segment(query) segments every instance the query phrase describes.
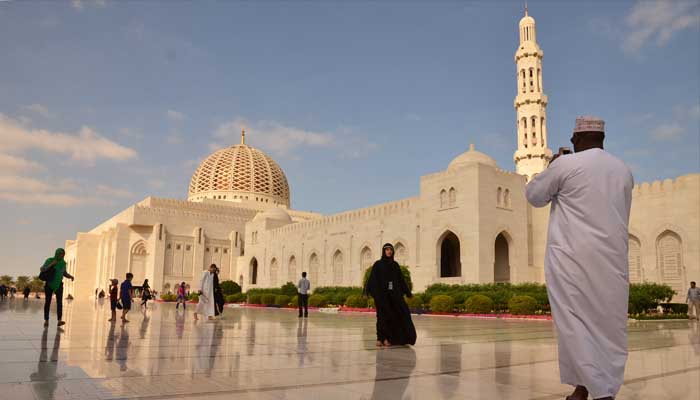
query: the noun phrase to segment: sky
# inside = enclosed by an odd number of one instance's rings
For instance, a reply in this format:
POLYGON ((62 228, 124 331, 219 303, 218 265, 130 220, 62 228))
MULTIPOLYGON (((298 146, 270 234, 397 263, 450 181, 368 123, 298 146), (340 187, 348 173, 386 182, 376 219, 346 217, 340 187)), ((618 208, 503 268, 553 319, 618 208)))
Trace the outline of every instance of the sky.
MULTIPOLYGON (((514 170, 516 70, 513 57, 518 43, 518 22, 523 15, 524 1, 198 1, 82 1, 24 2, 0 1, 0 255, 0 274, 36 275, 44 259, 78 232, 84 232, 147 196, 186 199, 189 180, 199 162, 217 148, 240 142, 240 128, 247 128, 246 142, 272 156, 287 174, 294 209, 332 213, 417 195, 420 176, 442 170, 471 144, 494 158, 502 169, 514 170)), ((529 1, 529 12, 536 20, 538 41, 543 50, 543 88, 548 97, 548 144, 552 150, 567 144, 577 115, 590 114, 606 119, 607 149, 622 158, 632 169, 637 183, 700 172, 700 1, 529 1)))

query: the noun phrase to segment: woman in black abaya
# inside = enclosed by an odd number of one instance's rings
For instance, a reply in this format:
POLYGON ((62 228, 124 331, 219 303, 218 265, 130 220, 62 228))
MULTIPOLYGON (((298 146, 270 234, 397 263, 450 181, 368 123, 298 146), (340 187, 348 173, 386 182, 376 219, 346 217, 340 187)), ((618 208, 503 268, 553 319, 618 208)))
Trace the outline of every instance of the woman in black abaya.
POLYGON ((377 319, 377 346, 407 345, 406 344, 414 345, 416 341, 416 332, 411 317, 409 309, 404 299, 404 295, 412 298, 412 294, 405 281, 398 264, 394 259, 394 247, 388 243, 383 246, 382 253, 382 258, 373 265, 364 289, 364 293, 372 296, 375 303, 377 319))

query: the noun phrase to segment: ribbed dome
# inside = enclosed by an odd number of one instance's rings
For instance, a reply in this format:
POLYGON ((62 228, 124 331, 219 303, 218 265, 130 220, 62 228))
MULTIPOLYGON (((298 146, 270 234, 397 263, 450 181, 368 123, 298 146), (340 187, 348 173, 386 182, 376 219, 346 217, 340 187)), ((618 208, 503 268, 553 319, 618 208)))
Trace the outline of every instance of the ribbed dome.
POLYGON ((290 203, 290 192, 286 176, 282 170, 275 161, 260 150, 242 143, 216 151, 201 162, 192 177, 189 188, 188 201, 201 201, 206 198, 239 202, 251 202, 279 204, 289 207, 290 203))
POLYGON ((498 168, 496 161, 492 158, 484 153, 475 150, 473 145, 471 143, 469 151, 461 154, 452 160, 448 166, 448 170, 454 170, 464 166, 476 164, 482 164, 498 168))

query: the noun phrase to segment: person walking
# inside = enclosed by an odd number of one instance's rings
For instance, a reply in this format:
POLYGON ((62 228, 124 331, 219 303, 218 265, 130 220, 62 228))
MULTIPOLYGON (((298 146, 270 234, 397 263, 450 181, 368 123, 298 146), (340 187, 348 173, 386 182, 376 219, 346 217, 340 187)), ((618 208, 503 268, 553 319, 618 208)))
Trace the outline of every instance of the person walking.
POLYGON ((177 290, 176 305, 176 309, 178 309, 180 304, 181 302, 183 306, 183 310, 187 309, 186 308, 187 292, 186 288, 186 284, 184 281, 178 286, 177 290))
POLYGON ((559 370, 561 382, 576 387, 567 400, 586 400, 589 394, 595 399, 613 399, 622 385, 627 357, 627 329, 629 286, 628 253, 628 228, 634 180, 630 169, 620 160, 604 150, 604 120, 587 116, 577 118, 572 138, 575 154, 564 155, 562 149, 552 160, 547 169, 533 177, 526 187, 527 200, 536 208, 551 204, 545 263, 545 278, 554 324, 558 333, 559 370))
POLYGON ((688 289, 686 301, 688 305, 688 315, 690 320, 694 319, 697 320, 700 318, 700 288, 696 287, 696 282, 692 281, 690 284, 690 288, 688 289))
POLYGON ((44 290, 45 294, 44 317, 44 325, 46 328, 49 324, 49 315, 52 298, 55 294, 56 299, 57 321, 57 326, 61 326, 66 323, 62 320, 63 280, 64 277, 74 280, 74 277, 66 271, 66 264, 64 259, 65 253, 63 248, 56 249, 54 257, 48 258, 40 269, 41 273, 41 277, 45 279, 45 285, 44 290))
POLYGON ((111 318, 107 321, 112 322, 116 322, 116 311, 119 306, 119 301, 118 292, 119 288, 118 284, 119 284, 117 279, 111 279, 111 285, 109 289, 110 300, 111 318))
POLYGON ((121 318, 124 323, 130 322, 125 318, 131 308, 133 295, 133 287, 131 282, 133 278, 133 274, 129 272, 126 275, 126 280, 121 283, 120 290, 120 297, 122 304, 122 314, 121 318))
POLYGON ((142 299, 141 306, 145 309, 147 309, 147 301, 151 299, 151 294, 150 287, 148 281, 148 279, 145 279, 142 285, 141 301, 142 299))
POLYGON ((28 300, 31 290, 29 286, 28 285, 24 287, 23 292, 24 300, 28 300))
POLYGON ((297 286, 298 292, 298 318, 308 318, 308 302, 310 287, 310 282, 307 278, 307 273, 302 271, 302 277, 299 281, 297 286))
POLYGON ((215 306, 215 316, 219 316, 219 315, 223 314, 223 310, 225 302, 225 300, 222 289, 219 282, 219 268, 214 264, 212 264, 215 270, 213 277, 213 283, 215 306))
POLYGON ((363 290, 364 295, 370 295, 374 299, 377 319, 376 327, 377 335, 377 346, 414 345, 416 341, 416 331, 411 318, 410 311, 403 296, 412 297, 412 293, 405 281, 399 265, 394 259, 394 246, 387 242, 382 249, 382 258, 373 265, 368 279, 363 290))
POLYGON ((215 314, 215 304, 213 283, 216 267, 213 263, 208 270, 204 271, 200 283, 199 298, 194 315, 194 319, 198 321, 198 315, 201 314, 209 319, 213 319, 215 314))

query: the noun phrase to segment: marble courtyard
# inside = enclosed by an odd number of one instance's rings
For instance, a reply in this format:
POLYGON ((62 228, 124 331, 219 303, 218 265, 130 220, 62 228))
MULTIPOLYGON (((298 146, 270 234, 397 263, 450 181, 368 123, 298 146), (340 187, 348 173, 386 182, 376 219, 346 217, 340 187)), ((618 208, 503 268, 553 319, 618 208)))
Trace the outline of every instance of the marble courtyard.
MULTIPOLYGON (((42 326, 43 300, 8 300, 0 303, 0 399, 111 399, 115 398, 222 399, 489 399, 548 400, 563 399, 570 389, 558 382, 556 339, 551 321, 486 320, 445 317, 414 316, 419 338, 415 348, 375 349, 374 344, 374 316, 361 314, 328 314, 313 312, 308 320, 299 321, 294 311, 273 309, 227 308, 222 321, 193 323, 192 308, 178 314, 173 303, 155 303, 146 312, 132 311, 129 324, 109 324, 109 302, 77 301, 64 303, 65 329, 57 330, 54 318, 46 331, 42 326)), ((617 399, 697 400, 700 392, 700 324, 686 321, 636 322, 630 324, 629 358, 623 387, 617 399)))

